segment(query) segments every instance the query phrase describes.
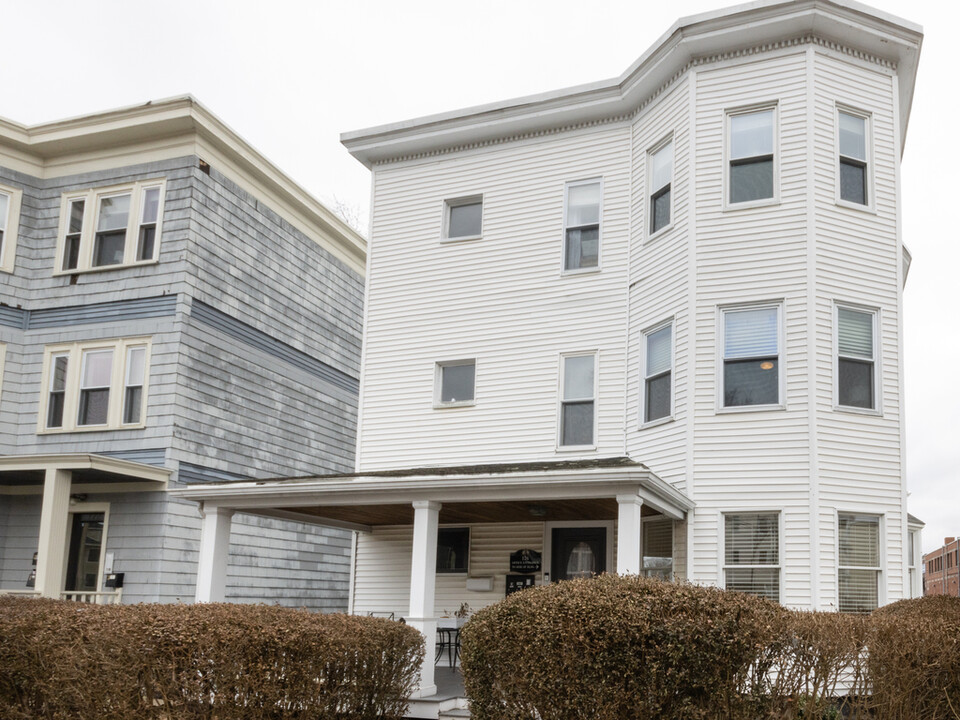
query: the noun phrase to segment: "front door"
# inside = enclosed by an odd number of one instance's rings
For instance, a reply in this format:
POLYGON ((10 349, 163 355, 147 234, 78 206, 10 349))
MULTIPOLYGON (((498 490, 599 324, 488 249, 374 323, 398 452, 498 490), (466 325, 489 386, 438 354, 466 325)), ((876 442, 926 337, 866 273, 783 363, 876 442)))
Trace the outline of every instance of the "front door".
POLYGON ((72 520, 65 590, 69 592, 96 592, 98 587, 105 515, 101 513, 71 513, 72 520))
POLYGON ((589 577, 606 571, 606 543, 607 529, 603 527, 574 527, 570 528, 553 528, 552 535, 551 577, 553 581, 589 577))

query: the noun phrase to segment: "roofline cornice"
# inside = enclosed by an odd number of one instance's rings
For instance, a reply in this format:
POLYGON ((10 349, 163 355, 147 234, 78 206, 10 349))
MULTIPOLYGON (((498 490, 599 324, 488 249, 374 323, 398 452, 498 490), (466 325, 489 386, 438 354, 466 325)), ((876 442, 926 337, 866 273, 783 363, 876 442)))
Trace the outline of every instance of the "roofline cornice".
POLYGON ((737 56, 745 50, 803 38, 843 46, 896 69, 900 77, 901 107, 901 139, 905 137, 922 37, 921 26, 849 0, 760 0, 730 8, 681 19, 619 77, 584 85, 447 112, 341 134, 341 141, 353 155, 369 168, 378 163, 432 154, 445 149, 471 147, 498 141, 629 117, 667 84, 699 60, 737 56))

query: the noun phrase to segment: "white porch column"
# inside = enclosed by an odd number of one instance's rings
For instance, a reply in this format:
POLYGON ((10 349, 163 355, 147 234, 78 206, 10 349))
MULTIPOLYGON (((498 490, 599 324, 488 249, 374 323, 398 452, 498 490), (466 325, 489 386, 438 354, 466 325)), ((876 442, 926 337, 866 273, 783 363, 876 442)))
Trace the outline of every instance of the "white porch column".
POLYGON ((641 513, 643 502, 641 498, 636 495, 618 495, 617 562, 617 571, 618 575, 633 574, 639 574, 642 569, 642 534, 641 513))
POLYGON ((421 632, 425 636, 426 650, 420 674, 419 689, 414 692, 414 697, 424 697, 435 695, 437 691, 434 679, 434 657, 436 640, 435 593, 438 522, 441 503, 432 501, 413 501, 414 515, 413 540, 410 587, 410 600, 408 624, 421 632))
POLYGON ((214 505, 205 504, 202 509, 203 516, 195 598, 195 602, 224 602, 225 592, 228 564, 231 520, 234 510, 214 505))
POLYGON ((71 471, 52 468, 47 468, 45 472, 38 546, 35 588, 43 597, 58 598, 64 587, 67 546, 68 520, 72 475, 71 471))

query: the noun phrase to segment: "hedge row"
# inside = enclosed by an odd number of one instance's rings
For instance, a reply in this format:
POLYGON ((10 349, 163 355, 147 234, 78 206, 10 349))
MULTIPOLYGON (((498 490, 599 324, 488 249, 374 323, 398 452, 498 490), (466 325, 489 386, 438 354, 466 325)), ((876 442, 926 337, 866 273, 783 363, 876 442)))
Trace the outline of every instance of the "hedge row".
POLYGON ((868 718, 887 720, 960 720, 960 601, 936 598, 893 604, 869 617, 793 611, 761 598, 712 588, 605 574, 599 578, 566 582, 526 590, 476 614, 462 631, 462 666, 474 720, 646 720, 720 720, 868 718))
POLYGON ((402 718, 424 654, 422 636, 412 628, 384 619, 338 615, 323 615, 279 607, 231 604, 96 606, 73 602, 0 597, 0 717, 11 720, 40 718, 103 719, 156 718, 160 720, 214 718, 219 720, 274 719, 402 718))

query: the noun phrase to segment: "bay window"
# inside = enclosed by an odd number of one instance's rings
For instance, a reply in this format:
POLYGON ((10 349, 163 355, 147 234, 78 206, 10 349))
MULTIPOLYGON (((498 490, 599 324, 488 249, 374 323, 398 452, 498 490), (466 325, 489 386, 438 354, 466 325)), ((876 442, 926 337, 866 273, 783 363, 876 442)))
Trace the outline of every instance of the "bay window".
POLYGON ((776 190, 775 126, 777 110, 772 107, 728 114, 729 137, 728 142, 729 168, 728 172, 727 201, 729 205, 759 201, 775 198, 776 190))
POLYGON ((780 322, 781 309, 779 305, 739 307, 722 309, 722 408, 747 406, 775 406, 781 404, 780 391, 780 322))

